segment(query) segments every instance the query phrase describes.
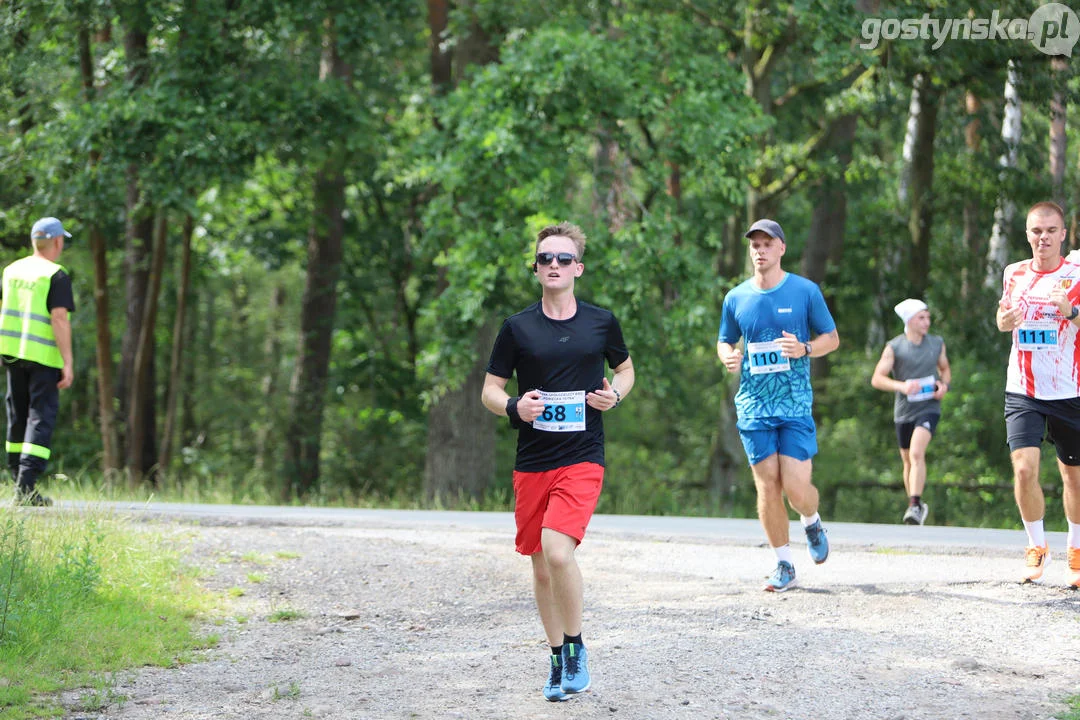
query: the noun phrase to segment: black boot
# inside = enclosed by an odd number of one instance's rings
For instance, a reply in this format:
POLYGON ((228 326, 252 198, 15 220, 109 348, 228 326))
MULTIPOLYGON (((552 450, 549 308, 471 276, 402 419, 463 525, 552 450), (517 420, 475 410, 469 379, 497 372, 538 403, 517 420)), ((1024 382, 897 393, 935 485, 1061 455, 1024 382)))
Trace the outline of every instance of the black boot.
POLYGON ((48 497, 41 494, 34 488, 26 488, 19 486, 16 492, 16 496, 15 501, 17 505, 40 507, 45 507, 52 506, 52 500, 48 497))

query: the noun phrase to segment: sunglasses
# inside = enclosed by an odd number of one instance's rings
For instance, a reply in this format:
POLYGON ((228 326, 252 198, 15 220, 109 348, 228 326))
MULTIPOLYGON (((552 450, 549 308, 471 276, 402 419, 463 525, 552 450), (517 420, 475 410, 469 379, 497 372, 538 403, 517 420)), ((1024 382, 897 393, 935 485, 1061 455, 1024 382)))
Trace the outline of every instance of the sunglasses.
POLYGON ((576 260, 576 256, 572 253, 560 252, 562 253, 542 252, 536 253, 536 264, 543 266, 547 266, 551 264, 553 260, 558 260, 559 265, 564 266, 569 266, 576 260))

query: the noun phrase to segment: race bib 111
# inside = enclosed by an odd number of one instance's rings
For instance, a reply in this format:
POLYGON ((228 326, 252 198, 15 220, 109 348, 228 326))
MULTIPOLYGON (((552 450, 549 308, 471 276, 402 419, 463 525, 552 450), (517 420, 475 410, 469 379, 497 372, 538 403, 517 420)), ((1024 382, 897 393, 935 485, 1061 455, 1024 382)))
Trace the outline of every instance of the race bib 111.
POLYGON ((1058 323, 1054 320, 1031 320, 1023 323, 1017 330, 1017 348, 1022 351, 1029 351, 1040 352, 1052 350, 1056 350, 1058 346, 1058 323))

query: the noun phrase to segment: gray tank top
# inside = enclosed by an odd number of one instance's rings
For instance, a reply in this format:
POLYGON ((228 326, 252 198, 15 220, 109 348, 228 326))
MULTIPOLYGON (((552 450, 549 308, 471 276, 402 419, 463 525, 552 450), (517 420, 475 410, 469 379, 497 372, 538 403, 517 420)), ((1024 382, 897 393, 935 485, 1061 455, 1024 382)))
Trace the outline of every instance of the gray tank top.
MULTIPOLYGON (((925 378, 940 379, 937 367, 937 362, 943 346, 943 339, 939 336, 926 334, 920 344, 914 344, 902 334, 889 341, 888 346, 892 348, 894 356, 894 364, 892 372, 894 379, 902 381, 925 378)), ((899 423, 913 422, 927 414, 941 414, 940 401, 932 399, 912 400, 905 394, 896 392, 894 404, 894 422, 899 423)), ((934 389, 931 381, 929 391, 934 389)))

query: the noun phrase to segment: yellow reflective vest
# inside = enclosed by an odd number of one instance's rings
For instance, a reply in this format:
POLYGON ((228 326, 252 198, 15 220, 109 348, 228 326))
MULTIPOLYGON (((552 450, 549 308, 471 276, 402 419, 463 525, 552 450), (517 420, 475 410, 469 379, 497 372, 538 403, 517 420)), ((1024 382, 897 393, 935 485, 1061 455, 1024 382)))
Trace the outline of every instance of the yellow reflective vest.
POLYGON ((39 363, 48 367, 63 368, 63 360, 57 346, 47 302, 52 276, 59 270, 64 270, 63 266, 40 257, 29 256, 4 267, 2 279, 2 301, 0 305, 0 355, 19 358, 39 363))

